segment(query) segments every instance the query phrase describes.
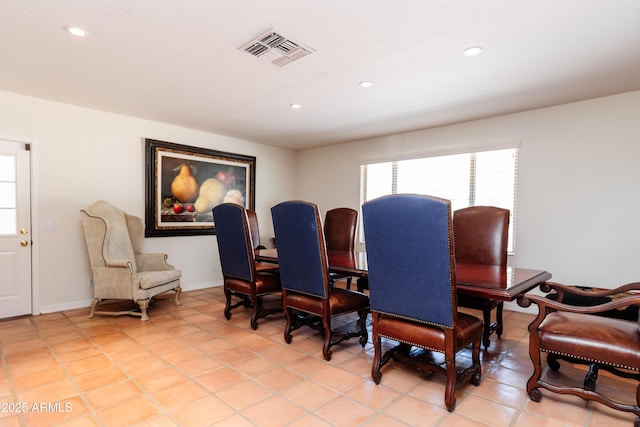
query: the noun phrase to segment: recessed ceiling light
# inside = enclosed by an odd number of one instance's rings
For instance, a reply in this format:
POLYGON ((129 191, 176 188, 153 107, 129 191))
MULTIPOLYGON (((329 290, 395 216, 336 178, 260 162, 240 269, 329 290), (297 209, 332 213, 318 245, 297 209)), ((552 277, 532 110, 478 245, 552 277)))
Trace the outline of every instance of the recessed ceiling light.
POLYGON ((361 87, 366 88, 370 87, 374 84, 370 81, 361 81, 359 84, 361 87))
POLYGON ((71 34, 78 37, 84 37, 88 34, 87 31, 79 27, 67 26, 63 28, 66 29, 64 30, 71 34))
POLYGON ((299 109, 302 107, 300 106, 302 105, 298 104, 293 103, 295 104, 290 104, 290 107, 293 109, 299 109))
POLYGON ((475 56, 481 53, 483 49, 483 48, 479 46, 473 46, 464 50, 464 55, 467 56, 475 56))

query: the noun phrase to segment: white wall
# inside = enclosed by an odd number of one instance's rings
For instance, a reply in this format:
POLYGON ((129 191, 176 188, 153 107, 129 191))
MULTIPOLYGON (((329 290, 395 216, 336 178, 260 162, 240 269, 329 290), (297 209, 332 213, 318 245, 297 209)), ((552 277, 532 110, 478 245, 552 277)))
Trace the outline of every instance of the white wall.
MULTIPOLYGON (((359 207, 359 165, 361 161, 392 155, 513 140, 521 140, 518 184, 517 241, 516 254, 509 262, 515 266, 547 269, 560 282, 609 287, 640 279, 634 264, 640 253, 639 222, 635 219, 640 209, 637 186, 640 181, 640 171, 637 165, 640 156, 640 91, 577 103, 449 126, 307 150, 298 153, 214 134, 7 93, 0 92, 0 134, 4 138, 28 139, 35 142, 36 166, 34 229, 34 250, 40 263, 35 266, 39 282, 39 303, 43 312, 87 305, 92 295, 87 283, 90 272, 81 230, 79 210, 100 198, 109 200, 128 212, 144 217, 144 137, 257 156, 256 203, 263 241, 273 235, 269 208, 283 199, 299 198, 317 202, 323 211, 340 206, 359 207), (49 231, 40 229, 44 219, 54 219, 57 229, 49 231)), ((221 278, 215 238, 211 236, 147 238, 146 250, 167 252, 171 263, 183 270, 183 284, 186 289, 221 284, 221 278)))
MULTIPOLYGON (((267 241, 272 234, 270 207, 283 199, 293 198, 296 178, 295 152, 232 138, 163 124, 4 92, 0 92, 0 135, 6 139, 16 138, 34 141, 36 158, 34 216, 39 223, 33 224, 35 240, 33 249, 39 262, 35 267, 39 283, 39 303, 42 312, 88 306, 93 291, 87 285, 90 270, 81 228, 80 210, 98 199, 108 200, 127 212, 144 218, 145 190, 144 138, 148 138, 255 156, 256 160, 256 206, 262 234, 267 241), (41 230, 42 220, 55 220, 56 230, 41 230)), ((222 284, 215 236, 191 236, 187 237, 163 237, 145 239, 146 252, 167 252, 170 263, 183 271, 183 288, 190 289, 222 284)))
POLYGON ((640 91, 619 95, 432 129, 359 141, 303 151, 299 154, 298 167, 300 171, 298 193, 302 197, 319 204, 322 211, 339 206, 359 208, 359 165, 361 161, 392 155, 514 140, 520 140, 516 234, 516 254, 510 260, 510 265, 547 270, 553 274, 553 280, 565 283, 612 287, 640 279, 640 272, 636 264, 640 255, 640 200, 638 186, 640 182, 640 91))

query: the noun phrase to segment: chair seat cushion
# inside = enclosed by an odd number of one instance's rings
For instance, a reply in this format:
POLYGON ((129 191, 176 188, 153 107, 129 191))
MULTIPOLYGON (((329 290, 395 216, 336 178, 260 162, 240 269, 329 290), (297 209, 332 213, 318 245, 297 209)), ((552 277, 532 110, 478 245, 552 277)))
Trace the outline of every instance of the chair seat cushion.
MULTIPOLYGON (((369 306, 369 298, 364 294, 340 288, 333 288, 330 293, 329 303, 330 307, 330 316, 337 315, 344 313, 367 309, 369 306)), ((286 295, 286 305, 290 306, 303 311, 320 315, 322 314, 322 299, 314 296, 295 292, 290 290, 286 295)))
POLYGON ((158 286, 161 286, 174 281, 178 281, 181 277, 181 270, 161 270, 157 271, 149 271, 137 272, 140 279, 140 289, 151 289, 158 286))
MULTIPOLYGON (((437 327, 425 327, 424 323, 393 317, 383 315, 378 322, 378 331, 379 335, 409 344, 440 352, 445 352, 444 333, 444 329, 437 327)), ((481 336, 483 328, 483 322, 476 317, 465 313, 458 313, 456 328, 456 351, 464 347, 475 338, 481 336)))
MULTIPOLYGON (((262 295, 280 291, 281 287, 279 275, 268 271, 257 271, 255 277, 256 295, 262 295)), ((251 283, 242 279, 234 278, 225 278, 224 285, 225 288, 238 293, 249 295, 251 292, 251 283)))
POLYGON ((612 366, 636 370, 640 370, 640 339, 637 322, 628 321, 585 314, 565 312, 555 312, 549 314, 539 326, 540 348, 544 351, 570 356, 587 361, 595 362, 612 366))

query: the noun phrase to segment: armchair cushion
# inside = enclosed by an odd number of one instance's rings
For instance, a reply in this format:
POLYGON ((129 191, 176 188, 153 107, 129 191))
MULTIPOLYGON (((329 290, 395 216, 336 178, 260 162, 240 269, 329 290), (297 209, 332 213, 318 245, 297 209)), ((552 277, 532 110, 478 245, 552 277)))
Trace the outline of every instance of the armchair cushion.
POLYGON ((559 354, 573 355, 587 362, 605 363, 612 366, 636 370, 640 369, 640 336, 637 323, 579 313, 563 312, 554 312, 547 315, 545 319, 539 327, 540 347, 542 351, 552 351, 559 354))

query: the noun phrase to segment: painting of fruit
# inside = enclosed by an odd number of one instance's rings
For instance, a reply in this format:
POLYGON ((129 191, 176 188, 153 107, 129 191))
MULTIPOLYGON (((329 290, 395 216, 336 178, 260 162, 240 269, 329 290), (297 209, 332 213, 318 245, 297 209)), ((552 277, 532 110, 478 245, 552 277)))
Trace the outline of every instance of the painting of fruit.
POLYGON ((211 210, 220 203, 231 202, 240 204, 249 209, 254 209, 255 169, 255 157, 223 152, 146 139, 147 187, 147 214, 145 224, 145 233, 148 237, 172 235, 215 234, 215 226, 211 210))
POLYGON ((174 170, 179 169, 179 173, 173 180, 170 187, 173 197, 180 202, 190 202, 195 200, 198 195, 198 183, 193 173, 198 171, 194 165, 188 163, 184 163, 174 170))

